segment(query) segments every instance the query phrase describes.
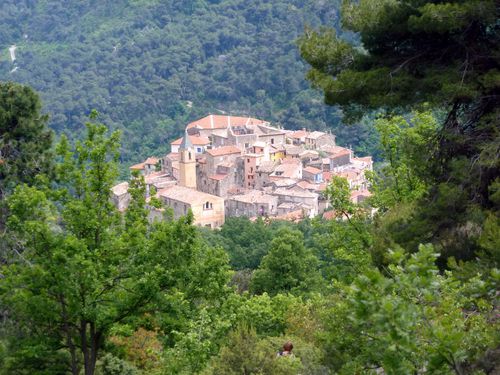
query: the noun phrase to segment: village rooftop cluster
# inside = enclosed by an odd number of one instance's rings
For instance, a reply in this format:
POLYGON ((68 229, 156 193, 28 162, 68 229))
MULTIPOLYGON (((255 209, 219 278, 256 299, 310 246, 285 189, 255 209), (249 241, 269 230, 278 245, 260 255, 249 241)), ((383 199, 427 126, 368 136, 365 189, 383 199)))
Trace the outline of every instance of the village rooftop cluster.
MULTIPOLYGON (((350 149, 336 145, 335 136, 327 132, 300 130, 294 131, 272 126, 269 122, 249 117, 209 115, 187 125, 184 137, 171 142, 171 152, 161 158, 150 157, 142 163, 129 167, 144 176, 148 202, 153 196, 161 201, 163 208, 148 205, 151 220, 164 218, 164 209, 170 206, 176 218, 187 214, 188 210, 193 211, 195 225, 217 228, 223 225, 226 217, 245 216, 250 218, 263 217, 287 220, 297 220, 322 214, 330 207, 324 192, 333 175, 346 178, 349 183, 352 202, 359 203, 370 195, 365 172, 372 170, 372 157, 355 157, 350 149)), ((128 182, 123 182, 113 187, 112 192, 113 201, 119 210, 125 210, 129 204, 128 182)))

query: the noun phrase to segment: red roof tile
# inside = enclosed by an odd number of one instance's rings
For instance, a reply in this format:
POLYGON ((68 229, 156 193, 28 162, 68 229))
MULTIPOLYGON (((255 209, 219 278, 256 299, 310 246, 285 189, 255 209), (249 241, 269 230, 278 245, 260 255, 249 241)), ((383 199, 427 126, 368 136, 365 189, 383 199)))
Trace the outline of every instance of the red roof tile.
POLYGON ((229 145, 231 146, 223 146, 218 148, 207 150, 207 153, 212 156, 219 156, 233 154, 237 154, 235 153, 241 154, 241 150, 235 146, 229 145))
POLYGON ((268 123, 265 121, 249 117, 230 116, 222 115, 208 115, 208 116, 190 123, 187 125, 187 129, 193 128, 210 129, 220 129, 226 128, 229 126, 259 125, 268 123))
POLYGON ((305 168, 304 167, 303 171, 306 172, 313 174, 318 174, 323 172, 319 169, 314 167, 309 166, 305 168))
POLYGON ((130 167, 129 168, 129 169, 134 170, 143 170, 145 166, 145 163, 138 163, 140 164, 136 164, 130 167))
POLYGON ((307 131, 303 130, 300 130, 293 132, 287 135, 291 138, 299 139, 301 138, 305 138, 309 133, 307 131))
MULTIPOLYGON (((201 146, 210 144, 211 143, 209 139, 209 138, 201 136, 194 136, 190 135, 189 138, 192 144, 195 145, 201 145, 201 146)), ((172 142, 171 141, 171 145, 179 145, 182 143, 183 137, 180 138, 172 142)))

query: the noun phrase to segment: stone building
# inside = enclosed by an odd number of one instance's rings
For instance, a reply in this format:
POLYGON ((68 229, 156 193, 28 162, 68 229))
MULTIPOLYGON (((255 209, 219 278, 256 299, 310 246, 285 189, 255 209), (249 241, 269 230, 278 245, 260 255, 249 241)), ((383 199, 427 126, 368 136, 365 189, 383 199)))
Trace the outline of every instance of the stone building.
POLYGON ((123 182, 116 185, 111 189, 111 199, 116 208, 120 211, 125 211, 130 203, 131 197, 127 190, 129 186, 128 182, 123 182))
MULTIPOLYGON (((165 207, 169 207, 173 209, 174 215, 176 219, 187 214, 190 209, 194 217, 194 224, 200 226, 212 228, 217 228, 223 225, 225 220, 225 214, 224 199, 219 197, 182 186, 176 185, 158 191, 157 195, 165 207)), ((151 216, 158 218, 160 214, 153 212, 151 216)))
POLYGON ((338 167, 350 164, 352 156, 352 150, 342 147, 336 146, 335 147, 326 149, 326 151, 329 155, 330 163, 330 170, 334 170, 338 167))
POLYGON ((318 131, 313 131, 306 136, 305 140, 305 144, 307 148, 312 149, 319 149, 326 146, 335 146, 335 136, 329 133, 322 132, 318 131))
POLYGON ((323 181, 323 171, 320 169, 313 167, 309 166, 305 168, 304 168, 302 174, 303 172, 303 178, 308 181, 314 183, 322 183, 323 181))
POLYGON ((266 193, 262 191, 253 190, 246 194, 231 196, 226 201, 226 216, 244 216, 248 217, 269 216, 275 216, 277 213, 278 201, 278 197, 266 193))
POLYGON ((310 217, 315 217, 318 213, 318 201, 319 195, 316 193, 314 193, 300 189, 295 190, 295 189, 278 188, 270 194, 277 196, 279 204, 286 203, 292 203, 301 204, 310 209, 309 214, 310 217))
POLYGON ((179 147, 180 160, 179 161, 179 184, 182 186, 194 189, 196 189, 197 185, 196 180, 196 161, 194 147, 191 142, 187 134, 183 138, 182 142, 179 147))

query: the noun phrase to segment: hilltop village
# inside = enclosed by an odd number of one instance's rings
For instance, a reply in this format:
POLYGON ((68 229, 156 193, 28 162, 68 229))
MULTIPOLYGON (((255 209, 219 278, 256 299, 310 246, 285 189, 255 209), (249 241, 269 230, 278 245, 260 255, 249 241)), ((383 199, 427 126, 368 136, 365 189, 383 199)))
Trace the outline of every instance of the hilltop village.
MULTIPOLYGON (((209 115, 187 125, 184 137, 171 142, 171 152, 162 158, 151 157, 142 163, 129 167, 144 176, 148 202, 153 196, 161 201, 164 209, 149 205, 151 220, 162 219, 166 206, 172 209, 176 218, 186 214, 189 209, 193 212, 195 225, 217 228, 224 224, 225 218, 234 216, 265 217, 286 220, 297 220, 326 213, 329 205, 324 192, 332 176, 341 176, 348 180, 351 191, 351 200, 357 204, 370 195, 364 171, 372 171, 372 157, 355 157, 350 149, 336 145, 335 135, 326 132, 301 130, 293 131, 272 126, 269 122, 253 118, 219 115, 209 115)), ((123 182, 113 187, 112 192, 113 201, 119 210, 125 210, 129 204, 128 182, 123 182)))

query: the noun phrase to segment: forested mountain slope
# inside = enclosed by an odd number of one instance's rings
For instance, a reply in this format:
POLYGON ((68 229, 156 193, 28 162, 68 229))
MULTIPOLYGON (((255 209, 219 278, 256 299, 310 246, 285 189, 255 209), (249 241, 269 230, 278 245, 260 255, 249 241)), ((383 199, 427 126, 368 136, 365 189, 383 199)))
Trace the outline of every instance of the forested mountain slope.
MULTIPOLYGON (((51 115, 50 125, 57 131, 78 135, 90 110, 94 108, 101 113, 103 122, 124 131, 122 161, 136 160, 148 154, 167 151, 167 142, 179 134, 186 122, 218 110, 230 113, 247 114, 276 121, 289 128, 335 128, 340 124, 337 110, 324 105, 320 94, 311 90, 304 78, 306 68, 297 51, 296 40, 306 25, 317 26, 324 24, 338 28, 339 0, 306 1, 300 0, 214 0, 210 1, 138 0, 61 1, 57 0, 3 0, 0 5, 0 80, 12 80, 30 85, 40 92, 45 108, 51 115), (16 61, 12 62, 8 48, 17 45, 15 52, 16 61)), ((354 146, 359 151, 369 151, 366 141, 369 137, 363 125, 335 130, 340 141, 354 146)))

